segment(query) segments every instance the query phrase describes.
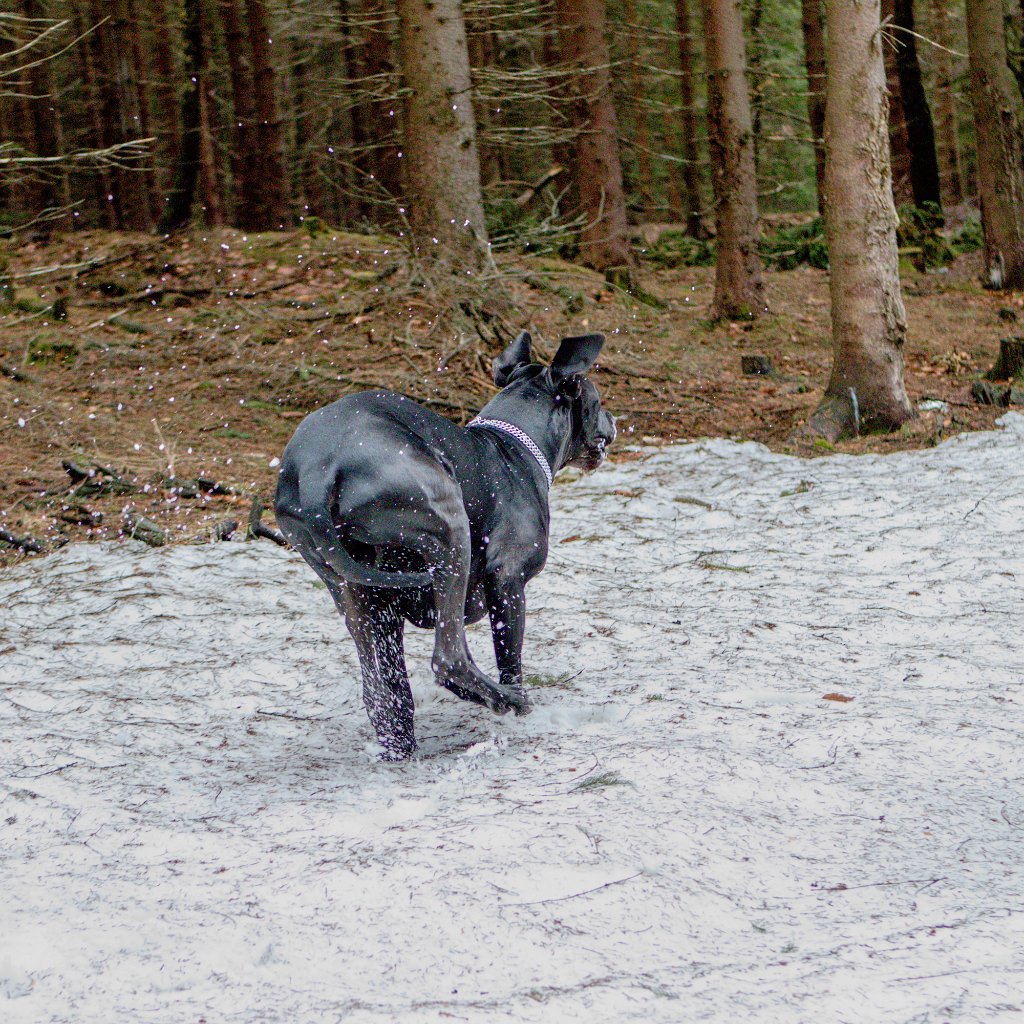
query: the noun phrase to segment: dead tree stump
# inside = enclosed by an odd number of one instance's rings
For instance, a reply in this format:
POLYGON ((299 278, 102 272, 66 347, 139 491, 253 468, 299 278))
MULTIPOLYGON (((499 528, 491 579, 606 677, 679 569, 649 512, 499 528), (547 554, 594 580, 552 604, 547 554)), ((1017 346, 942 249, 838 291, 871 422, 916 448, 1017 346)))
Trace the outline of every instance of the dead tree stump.
POLYGON ((1000 339, 1000 351, 996 363, 986 376, 990 380, 1012 380, 1016 378, 1024 378, 1024 337, 1000 339))

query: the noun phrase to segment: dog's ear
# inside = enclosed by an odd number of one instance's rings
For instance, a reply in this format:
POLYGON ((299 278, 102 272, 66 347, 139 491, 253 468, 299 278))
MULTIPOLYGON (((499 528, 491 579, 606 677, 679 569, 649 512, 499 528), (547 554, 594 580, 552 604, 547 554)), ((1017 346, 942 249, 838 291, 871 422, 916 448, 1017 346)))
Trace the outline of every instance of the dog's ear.
POLYGON ((529 365, 531 361, 531 335, 526 331, 522 331, 505 349, 495 360, 492 367, 493 378, 498 388, 503 388, 508 382, 513 372, 521 366, 529 365))
POLYGON ((605 337, 601 334, 588 335, 566 338, 562 340, 550 367, 552 376, 556 383, 563 379, 577 375, 585 375, 593 366, 605 342, 605 337))

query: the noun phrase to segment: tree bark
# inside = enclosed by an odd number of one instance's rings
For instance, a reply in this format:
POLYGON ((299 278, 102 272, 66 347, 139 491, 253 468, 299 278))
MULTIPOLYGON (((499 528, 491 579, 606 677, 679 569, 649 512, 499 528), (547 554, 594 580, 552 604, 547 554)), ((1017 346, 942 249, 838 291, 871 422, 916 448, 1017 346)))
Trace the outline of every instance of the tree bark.
POLYGON ((823 204, 825 165, 824 142, 825 107, 825 84, 826 80, 823 0, 802 0, 802 25, 805 61, 808 85, 807 102, 809 120, 814 149, 816 190, 819 211, 823 213, 823 204))
POLYGON ((461 3, 456 0, 398 0, 401 63, 406 92, 405 142, 412 227, 417 253, 433 264, 463 273, 481 270, 487 247, 471 90, 467 42, 461 3))
POLYGON ((260 215, 260 184, 258 172, 259 158, 258 147, 255 137, 255 111, 252 72, 248 43, 244 30, 239 0, 221 0, 220 8, 231 83, 233 114, 231 158, 234 200, 234 219, 237 225, 246 230, 257 230, 264 225, 260 215))
MULTIPOLYGON (((895 47, 884 41, 883 55, 888 94, 891 173, 895 206, 912 205, 914 201, 912 182, 912 157, 904 107, 895 47)), ((896 0, 881 0, 881 18, 887 25, 895 21, 896 0)))
POLYGON ((246 5, 253 83, 253 97, 256 122, 253 133, 257 149, 257 162, 259 182, 257 226, 264 230, 282 229, 290 224, 288 200, 288 179, 284 153, 284 138, 276 101, 275 86, 275 71, 271 55, 272 42, 266 0, 246 0, 246 5))
MULTIPOLYGON (((94 20, 97 24, 105 16, 109 19, 97 30, 103 59, 102 87, 105 95, 105 112, 113 142, 120 143, 143 137, 143 118, 139 89, 140 68, 132 64, 133 51, 140 51, 132 39, 138 28, 132 21, 127 0, 116 0, 111 4, 102 6, 94 2, 92 6, 94 20)), ((114 202, 119 214, 119 226, 131 230, 149 230, 153 225, 146 171, 140 168, 131 170, 119 168, 114 171, 114 202)))
MULTIPOLYGON (((61 119, 54 85, 51 62, 45 60, 27 70, 27 104, 29 116, 24 125, 26 149, 41 157, 57 157, 63 149, 61 119)), ((32 209, 26 211, 32 216, 70 205, 70 199, 67 169, 61 168, 55 171, 41 171, 33 190, 32 209)), ((23 0, 22 11, 27 19, 45 19, 47 12, 42 0, 23 0)), ((44 221, 39 228, 45 232, 54 227, 65 231, 70 225, 68 215, 62 215, 59 219, 44 221)))
POLYGON ((949 9, 948 0, 931 0, 931 29, 939 46, 932 49, 935 72, 934 92, 935 96, 937 152, 943 203, 947 207, 960 204, 964 198, 964 193, 955 92, 954 87, 955 75, 952 50, 953 46, 952 30, 953 12, 949 9))
POLYGON ((898 270, 897 219, 891 188, 885 69, 883 63, 879 0, 826 0, 827 37, 826 162, 825 219, 829 251, 834 359, 830 380, 822 404, 810 419, 810 430, 831 440, 869 430, 893 430, 914 416, 903 382, 903 349, 906 327, 898 270))
POLYGON ((915 32, 913 0, 895 0, 895 17, 893 22, 896 50, 896 63, 911 159, 910 173, 914 205, 921 208, 928 202, 941 207, 941 196, 935 134, 931 113, 923 85, 915 32))
POLYGON ((404 160, 397 140, 404 136, 404 128, 399 101, 386 96, 386 85, 395 75, 395 50, 389 25, 389 13, 391 5, 383 0, 364 0, 363 14, 366 21, 366 32, 362 52, 363 74, 378 94, 367 107, 366 142, 372 149, 372 163, 375 192, 379 192, 390 207, 388 213, 392 218, 397 212, 406 189, 404 160))
POLYGON ((703 8, 708 100, 707 114, 712 176, 716 205, 717 249, 715 295, 711 312, 712 319, 750 319, 767 311, 758 246, 758 212, 754 147, 749 96, 744 70, 746 61, 741 0, 701 0, 703 8))
POLYGON ((184 76, 186 82, 181 101, 180 123, 182 128, 181 144, 173 181, 159 227, 162 232, 188 226, 204 157, 208 158, 211 149, 201 136, 208 131, 208 124, 204 123, 202 93, 208 71, 209 43, 205 33, 208 23, 204 9, 205 0, 184 0, 183 10, 184 76))
POLYGON ((632 99, 636 142, 635 148, 636 190, 641 219, 645 219, 654 206, 654 179, 651 156, 651 135, 647 109, 645 105, 645 95, 639 34, 643 30, 638 17, 636 0, 623 0, 623 15, 626 23, 625 28, 628 44, 630 65, 627 80, 632 99))
POLYGON ((693 42, 693 27, 690 11, 689 0, 676 0, 675 7, 680 73, 679 83, 680 105, 681 156, 682 160, 681 183, 682 218, 686 223, 687 234, 696 238, 707 238, 707 233, 700 216, 703 206, 700 185, 700 170, 698 162, 698 135, 694 81, 696 60, 696 48, 693 42))
POLYGON ((967 25, 971 90, 977 140, 978 172, 989 286, 995 288, 1024 289, 1024 123, 1020 90, 1007 62, 1006 40, 1002 0, 967 0, 967 25))
POLYGON ((605 0, 556 0, 560 45, 564 63, 575 70, 568 83, 573 124, 577 132, 573 146, 572 171, 581 208, 587 219, 580 241, 580 257, 582 262, 627 288, 632 288, 634 260, 629 244, 622 171, 619 151, 617 119, 612 96, 609 53, 606 37, 606 17, 605 0))
POLYGON ((156 187, 160 195, 157 206, 158 220, 162 217, 167 191, 172 184, 173 168, 177 166, 181 144, 180 106, 178 97, 180 37, 172 28, 168 0, 157 0, 150 7, 153 30, 153 42, 151 58, 156 79, 157 148, 156 187))

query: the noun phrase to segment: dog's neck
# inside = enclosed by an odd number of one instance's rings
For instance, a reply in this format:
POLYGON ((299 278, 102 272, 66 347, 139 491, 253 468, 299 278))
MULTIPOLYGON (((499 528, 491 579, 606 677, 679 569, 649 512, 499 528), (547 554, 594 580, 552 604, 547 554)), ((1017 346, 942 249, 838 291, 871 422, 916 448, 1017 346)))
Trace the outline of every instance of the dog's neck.
MULTIPOLYGON (((562 468, 567 459, 571 436, 571 409, 569 405, 560 403, 553 408, 551 397, 532 388, 530 392, 522 391, 513 396, 502 391, 480 411, 477 421, 488 420, 503 422, 515 428, 531 440, 545 461, 552 477, 562 468)), ((520 442, 528 449, 530 445, 520 442)))

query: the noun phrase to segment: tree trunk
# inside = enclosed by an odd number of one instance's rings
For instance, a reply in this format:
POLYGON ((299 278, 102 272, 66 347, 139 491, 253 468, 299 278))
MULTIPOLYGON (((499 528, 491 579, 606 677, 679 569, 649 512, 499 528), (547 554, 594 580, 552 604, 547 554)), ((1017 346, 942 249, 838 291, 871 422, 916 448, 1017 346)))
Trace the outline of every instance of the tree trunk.
POLYGON ((625 32, 628 42, 630 64, 627 78, 629 91, 633 102, 635 130, 636 190, 641 219, 646 219, 655 205, 654 188, 654 179, 651 156, 651 140, 642 69, 643 59, 639 39, 644 27, 640 24, 635 0, 623 0, 623 15, 626 23, 625 32))
POLYGON ((204 33, 208 23, 204 10, 205 0, 184 0, 183 9, 184 76, 186 85, 182 94, 180 122, 182 130, 180 151, 173 181, 159 227, 162 232, 186 227, 190 220, 203 158, 209 155, 209 147, 202 137, 208 127, 203 120, 202 86, 207 75, 209 42, 204 33))
POLYGON ((679 83, 680 103, 681 156, 682 160, 681 184, 682 216, 686 223, 686 233, 695 238, 706 238, 707 232, 700 217, 703 206, 700 185, 700 170, 698 162, 698 133, 694 81, 696 57, 696 48, 693 41, 693 28, 690 13, 689 0, 676 0, 675 7, 680 73, 679 83))
POLYGON ((765 84, 765 76, 761 37, 764 15, 763 0, 747 0, 749 12, 749 34, 752 44, 747 53, 747 64, 746 71, 751 99, 752 132, 754 149, 755 168, 759 173, 761 164, 761 144, 763 113, 763 95, 765 84))
POLYGON ((556 0, 560 45, 564 63, 575 70, 569 80, 573 126, 577 132, 573 145, 572 171, 581 208, 587 219, 580 241, 582 262, 628 288, 633 286, 633 256, 629 245, 622 172, 619 152, 617 120, 611 91, 610 56, 605 36, 606 20, 605 0, 556 0))
POLYGON ((364 74, 369 85, 376 90, 377 95, 367 107, 366 142, 372 147, 373 191, 378 202, 383 198, 388 206, 388 217, 392 219, 397 212, 406 191, 405 173, 407 161, 403 159, 398 141, 405 135, 399 100, 388 96, 387 84, 395 75, 395 50, 389 25, 391 5, 383 0, 364 0, 366 31, 362 54, 364 74))
POLYGON ((878 0, 826 0, 827 37, 826 166, 825 217, 829 253, 834 359, 831 377, 823 401, 810 420, 810 430, 831 440, 869 430, 892 430, 914 417, 903 383, 903 354, 905 314, 900 287, 896 233, 897 218, 891 189, 885 72, 878 0))
POLYGON ((199 4, 200 36, 205 41, 202 50, 203 60, 198 67, 199 117, 198 139, 199 145, 199 179, 200 201, 205 223, 210 226, 220 226, 224 224, 223 203, 221 199, 216 156, 213 141, 214 88, 211 71, 214 31, 209 9, 205 1, 199 4))
POLYGON ((405 142, 412 226, 416 251, 431 263, 462 273, 479 271, 483 266, 487 245, 471 92, 467 42, 461 3, 456 0, 398 0, 401 63, 406 92, 405 142))
POLYGON ((177 166, 181 144, 180 106, 178 96, 178 85, 180 78, 178 55, 182 44, 176 32, 172 30, 167 0, 158 0, 150 6, 153 29, 153 40, 151 58, 156 79, 157 146, 156 175, 156 187, 160 195, 157 207, 159 214, 158 219, 162 218, 167 192, 172 183, 173 168, 177 166))
POLYGON ((981 200, 989 286, 995 288, 1024 288, 1024 131, 1020 90, 1007 62, 1006 38, 1001 0, 967 0, 967 23, 971 87, 977 143, 979 192, 981 200))
POLYGON ((275 96, 275 72, 271 55, 272 40, 265 0, 246 0, 246 4, 253 82, 253 96, 256 121, 253 134, 257 150, 257 161, 259 184, 258 227, 264 230, 285 228, 290 222, 287 185, 288 180, 284 152, 284 138, 275 96))
POLYGON ((948 7, 948 0, 931 0, 931 29, 939 46, 932 49, 935 71, 935 96, 937 151, 940 171, 940 181, 944 207, 954 206, 963 202, 964 194, 954 82, 955 78, 953 55, 949 51, 953 49, 952 26, 954 14, 948 7))
MULTIPOLYGON (((139 83, 141 68, 133 64, 133 55, 142 52, 137 40, 138 25, 133 22, 127 0, 117 0, 104 11, 111 19, 99 30, 104 50, 106 87, 109 92, 108 109, 111 115, 115 141, 120 143, 146 137, 139 83)), ((116 200, 120 210, 122 226, 131 230, 150 230, 153 224, 147 173, 141 167, 136 169, 118 169, 115 176, 116 200)))
MULTIPOLYGON (((883 46, 883 55, 889 102, 890 161, 895 206, 912 205, 914 201, 912 182, 912 158, 904 108, 895 47, 886 41, 883 46)), ((895 0, 881 0, 881 17, 888 26, 895 20, 895 0)))
POLYGON ((911 159, 910 173, 914 205, 920 208, 929 202, 941 207, 941 197, 935 135, 932 118, 922 81, 915 31, 913 0, 895 0, 894 37, 896 48, 896 63, 911 159))
POLYGON ((231 83, 233 114, 231 158, 234 200, 234 220, 237 225, 246 230, 256 230, 265 225, 259 210, 261 185, 258 172, 259 159, 258 146, 255 137, 255 112, 252 71, 239 0, 221 0, 220 8, 231 83))
POLYGON ((758 246, 758 213, 755 160, 749 96, 745 75, 745 51, 741 0, 701 0, 703 7, 708 99, 707 115, 712 176, 716 206, 717 249, 715 295, 711 313, 712 319, 750 319, 767 311, 758 246))
POLYGON ((802 21, 805 61, 808 84, 807 104, 809 121, 814 148, 816 187, 819 211, 823 212, 824 177, 825 171, 824 136, 825 110, 825 84, 826 80, 823 0, 802 0, 802 21))
MULTIPOLYGON (((97 60, 98 46, 95 32, 91 32, 77 48, 80 62, 84 99, 89 114, 91 133, 90 144, 96 148, 105 148, 109 142, 101 112, 102 101, 98 78, 97 60)), ((100 167, 92 177, 92 184, 95 194, 96 208, 102 227, 112 230, 117 226, 115 209, 109 198, 112 194, 112 176, 109 168, 100 167)), ((76 37, 82 37, 93 26, 88 13, 76 7, 74 21, 76 37)))
MULTIPOLYGON (((564 168, 568 171, 573 165, 572 145, 562 135, 569 118, 564 112, 568 107, 570 99, 566 85, 566 78, 561 69, 562 54, 559 36, 557 12, 549 8, 543 13, 542 41, 544 67, 550 71, 549 89, 560 117, 555 127, 556 136, 551 145, 551 165, 564 168)), ((579 201, 575 188, 575 176, 571 173, 563 176, 559 183, 562 212, 578 209, 579 201)))

